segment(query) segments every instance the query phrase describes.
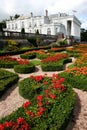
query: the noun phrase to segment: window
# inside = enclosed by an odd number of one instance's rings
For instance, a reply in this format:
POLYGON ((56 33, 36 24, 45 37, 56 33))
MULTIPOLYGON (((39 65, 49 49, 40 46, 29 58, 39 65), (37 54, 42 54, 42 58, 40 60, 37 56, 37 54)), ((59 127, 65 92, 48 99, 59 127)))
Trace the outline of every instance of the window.
POLYGON ((29 24, 29 27, 31 27, 31 21, 29 24))
POLYGON ((47 30, 47 35, 51 35, 51 29, 49 27, 47 30))
POLYGON ((8 25, 8 29, 10 29, 10 25, 8 25))
POLYGON ((14 24, 12 24, 12 28, 14 31, 14 24))
POLYGON ((17 24, 15 24, 15 31, 17 28, 17 24))
POLYGON ((24 21, 22 21, 22 28, 24 28, 24 21))

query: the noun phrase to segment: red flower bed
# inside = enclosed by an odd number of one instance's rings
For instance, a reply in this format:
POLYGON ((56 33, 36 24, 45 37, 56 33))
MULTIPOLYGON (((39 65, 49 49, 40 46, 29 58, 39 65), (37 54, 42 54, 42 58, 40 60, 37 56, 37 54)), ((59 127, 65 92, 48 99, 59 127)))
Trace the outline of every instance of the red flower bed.
POLYGON ((43 60, 42 59, 42 63, 43 63, 56 62, 64 58, 67 58, 69 56, 66 54, 62 54, 58 53, 53 56, 50 56, 47 58, 43 60))

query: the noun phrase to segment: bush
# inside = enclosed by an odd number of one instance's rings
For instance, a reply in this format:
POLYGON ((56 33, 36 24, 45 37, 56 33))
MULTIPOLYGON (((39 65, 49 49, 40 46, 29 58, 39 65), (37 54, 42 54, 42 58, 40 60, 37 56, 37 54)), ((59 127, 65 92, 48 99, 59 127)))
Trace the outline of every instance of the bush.
POLYGON ((10 87, 18 81, 18 75, 5 70, 0 69, 0 98, 4 92, 10 87))
POLYGON ((23 74, 31 73, 35 71, 35 65, 34 65, 31 63, 27 64, 24 64, 20 65, 22 64, 18 65, 15 65, 14 67, 14 71, 18 73, 25 73, 23 74))
POLYGON ((15 64, 16 66, 18 63, 16 58, 12 58, 9 56, 1 56, 0 59, 0 67, 3 68, 13 68, 15 64))
POLYGON ((0 61, 0 68, 15 68, 13 67, 19 63, 16 61, 11 61, 13 62, 9 61, 10 62, 3 61, 5 62, 0 61))
POLYGON ((21 54, 20 57, 24 59, 32 59, 36 57, 36 53, 30 53, 28 54, 21 54))
POLYGON ((41 60, 47 58, 49 56, 46 54, 42 54, 38 53, 37 52, 36 57, 41 60))
POLYGON ((62 40, 58 42, 58 45, 61 46, 66 46, 67 45, 67 41, 66 40, 62 40))
POLYGON ((5 123, 5 121, 13 121, 17 122, 18 118, 20 117, 24 118, 29 125, 31 130, 64 130, 66 127, 67 123, 69 120, 74 106, 75 100, 75 95, 70 85, 69 85, 65 83, 63 78, 59 78, 59 76, 55 75, 52 78, 44 77, 40 75, 41 76, 33 76, 30 78, 25 79, 19 83, 21 87, 21 91, 23 91, 23 93, 26 88, 28 90, 26 91, 25 91, 25 95, 27 95, 32 99, 35 94, 31 93, 34 91, 36 91, 36 97, 34 101, 35 102, 29 101, 23 104, 22 108, 20 108, 16 111, 11 114, 11 115, 4 118, 0 121, 0 123, 5 123), (57 85, 59 86, 54 86, 57 85), (31 96, 32 94, 32 97, 30 97, 31 96), (50 85, 51 83, 51 87, 50 85), (26 86, 27 84, 27 88, 26 86), (32 92, 31 91, 32 88, 32 92), (27 91, 27 94, 26 93, 27 91))
MULTIPOLYGON (((65 78, 66 83, 67 82, 73 87, 83 90, 87 91, 87 76, 86 75, 78 74, 80 75, 70 74, 68 72, 64 72, 58 75, 62 76, 61 77, 65 78)), ((72 67, 72 69, 73 69, 73 68, 72 67)))
POLYGON ((54 63, 45 63, 47 64, 43 63, 42 62, 41 67, 43 71, 62 71, 63 69, 63 63, 61 62, 56 62, 54 63))

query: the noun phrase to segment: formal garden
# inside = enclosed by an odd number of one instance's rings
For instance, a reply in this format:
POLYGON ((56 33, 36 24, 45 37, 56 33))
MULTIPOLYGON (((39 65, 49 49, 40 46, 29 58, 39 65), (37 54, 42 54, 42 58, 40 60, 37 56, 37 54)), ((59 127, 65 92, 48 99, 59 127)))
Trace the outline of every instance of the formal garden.
POLYGON ((57 46, 29 47, 25 47, 21 48, 21 49, 14 45, 8 47, 11 48, 6 51, 2 50, 0 52, 0 97, 2 97, 10 87, 12 87, 16 82, 18 85, 19 94, 24 98, 28 100, 22 104, 18 109, 14 111, 9 115, 0 119, 0 130, 65 130, 72 116, 76 101, 76 95, 73 89, 73 88, 77 88, 84 91, 87 91, 87 45, 85 44, 76 44, 70 47, 62 46, 57 46), (29 76, 21 80, 19 75, 26 74, 24 75, 32 74, 29 76), (42 73, 38 75, 38 65, 44 73, 42 73), (66 70, 65 67, 68 63, 70 64, 66 70), (75 60, 74 64, 72 61, 72 56, 75 60), (52 72, 52 74, 48 75, 49 72, 52 72), (33 74, 37 73, 37 75, 33 74), (10 71, 13 70, 13 72, 10 71), (56 74, 54 73, 57 72, 56 74))

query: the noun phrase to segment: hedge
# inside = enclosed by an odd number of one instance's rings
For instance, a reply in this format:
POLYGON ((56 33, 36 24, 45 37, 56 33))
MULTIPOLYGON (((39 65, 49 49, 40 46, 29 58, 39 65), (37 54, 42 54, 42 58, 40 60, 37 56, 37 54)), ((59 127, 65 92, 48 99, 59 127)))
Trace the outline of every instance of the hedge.
MULTIPOLYGON (((26 97, 28 94, 30 99, 31 98, 32 101, 28 100, 30 101, 25 103, 20 108, 8 116, 0 120, 0 123, 5 123, 5 121, 12 121, 17 122, 19 117, 26 120, 26 123, 28 123, 31 130, 65 130, 66 127, 68 122, 69 122, 74 106, 75 102, 75 94, 71 87, 68 83, 64 82, 64 80, 63 78, 59 78, 59 76, 55 75, 51 78, 49 77, 37 76, 33 76, 29 78, 27 78, 22 81, 20 81, 19 86, 19 90, 21 86, 21 92, 25 93, 26 97), (57 88, 52 87, 53 84, 58 83, 55 81, 58 81, 59 85, 57 88), (37 91, 34 95, 33 91, 37 91), (41 108, 40 113, 39 112, 39 108, 40 110, 41 108), (36 113, 35 115, 30 115, 33 114, 36 113), (38 114, 40 114, 40 116, 36 115, 38 114), (41 107, 38 105, 42 105, 41 107), (51 97, 49 96, 50 94, 51 96, 51 97), (33 97, 34 101, 32 99, 33 97), (24 90, 26 89, 27 91, 24 90), (35 95, 35 94, 36 94, 36 98, 35 95), (38 104, 41 103, 43 104, 38 104), (51 87, 50 85, 51 83, 51 87), (48 93, 48 97, 47 95, 48 93), (56 97, 55 95, 56 93, 56 97)), ((21 124, 17 124, 18 128, 19 128, 23 125, 21 124)), ((11 127, 13 127, 12 125, 11 127)), ((27 128, 26 130, 28 130, 27 128)))
POLYGON ((2 69, 0 69, 0 98, 6 90, 18 81, 19 77, 18 79, 18 75, 2 69))
POLYGON ((24 49, 20 49, 16 51, 17 50, 11 51, 6 51, 0 52, 0 56, 9 55, 15 55, 24 53, 28 51, 36 50, 45 49, 50 49, 52 47, 48 46, 43 46, 45 47, 36 47, 24 49))
POLYGON ((32 59, 36 58, 36 53, 31 53, 29 54, 21 54, 20 57, 24 59, 32 59))
POLYGON ((62 71, 63 69, 63 63, 61 62, 56 62, 54 63, 45 63, 47 64, 43 63, 42 62, 41 67, 43 71, 62 71))
POLYGON ((16 61, 2 61, 1 59, 0 64, 0 68, 12 68, 19 63, 16 61))
POLYGON ((87 91, 87 76, 85 75, 80 74, 78 75, 70 74, 66 72, 62 72, 64 73, 58 74, 62 77, 64 77, 66 82, 67 82, 74 87, 82 90, 87 91))
POLYGON ((37 53, 36 56, 37 58, 41 60, 47 58, 49 56, 46 54, 41 54, 37 53))
POLYGON ((66 58, 61 60, 60 60, 56 62, 42 63, 41 62, 41 67, 43 71, 62 71, 64 68, 64 64, 72 62, 72 59, 66 58))
POLYGON ((34 65, 31 63, 27 64, 29 65, 25 64, 20 65, 22 64, 19 65, 15 65, 14 67, 14 71, 18 73, 25 73, 23 74, 31 73, 35 71, 35 65, 34 65))

